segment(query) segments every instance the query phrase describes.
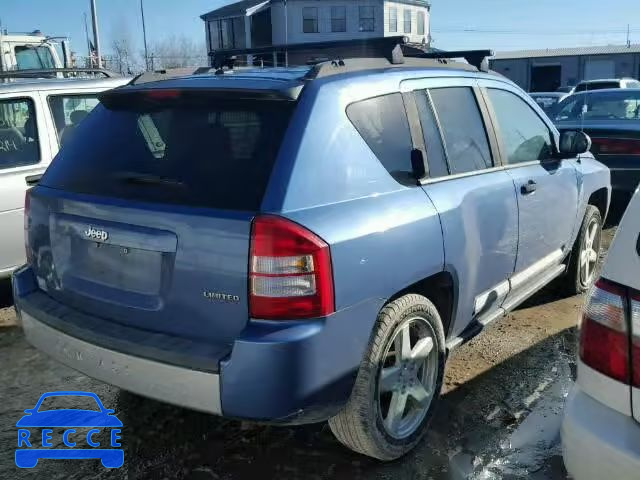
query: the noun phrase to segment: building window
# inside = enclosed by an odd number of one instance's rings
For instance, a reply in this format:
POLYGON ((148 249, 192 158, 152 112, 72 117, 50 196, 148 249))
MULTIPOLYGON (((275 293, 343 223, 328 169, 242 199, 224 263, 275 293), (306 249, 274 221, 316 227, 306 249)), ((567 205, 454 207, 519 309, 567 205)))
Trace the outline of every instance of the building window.
POLYGON ((231 18, 218 20, 209 21, 210 45, 212 50, 236 48, 245 48, 244 17, 235 17, 231 18))
POLYGON ((336 6, 331 8, 331 32, 346 32, 346 8, 343 6, 336 6))
POLYGON ((417 15, 417 31, 418 35, 424 35, 425 31, 425 16, 424 12, 418 12, 417 15))
POLYGON ((318 11, 317 7, 303 7, 303 33, 318 33, 318 11))
POLYGON ((395 7, 390 7, 389 12, 389 25, 388 27, 390 32, 397 32, 397 8, 395 7))
POLYGON ((359 32, 373 32, 375 29, 374 6, 359 6, 359 32))
POLYGON ((404 33, 411 33, 412 29, 411 22, 411 10, 405 10, 403 11, 404 17, 404 33))

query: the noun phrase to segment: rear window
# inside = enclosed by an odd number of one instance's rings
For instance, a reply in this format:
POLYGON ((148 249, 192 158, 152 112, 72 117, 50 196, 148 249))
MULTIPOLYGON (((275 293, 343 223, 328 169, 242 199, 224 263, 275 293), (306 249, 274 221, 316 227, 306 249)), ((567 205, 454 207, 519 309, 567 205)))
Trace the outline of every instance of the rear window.
POLYGON ((604 89, 619 88, 621 82, 613 81, 611 82, 599 82, 581 83, 575 88, 575 92, 587 91, 604 89))
POLYGON ((175 100, 141 103, 125 101, 126 108, 111 109, 99 104, 77 128, 71 140, 65 143, 41 182, 44 186, 80 193, 143 201, 235 210, 258 210, 292 110, 290 102, 263 100, 226 100, 199 95, 195 101, 175 100))

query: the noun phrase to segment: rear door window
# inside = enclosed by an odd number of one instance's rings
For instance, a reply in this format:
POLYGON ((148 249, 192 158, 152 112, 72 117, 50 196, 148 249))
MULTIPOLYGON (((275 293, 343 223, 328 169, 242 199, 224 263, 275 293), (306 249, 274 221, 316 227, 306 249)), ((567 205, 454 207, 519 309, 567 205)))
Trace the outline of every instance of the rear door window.
POLYGON ((0 100, 0 170, 40 163, 40 154, 36 122, 35 106, 32 99, 26 98, 0 100))
POLYGON ((437 123, 429 96, 426 91, 417 91, 415 96, 426 147, 427 157, 427 161, 429 168, 429 177, 434 178, 442 177, 449 174, 442 138, 437 123))
POLYGON ((431 88, 430 94, 441 128, 445 144, 449 167, 451 174, 460 174, 489 168, 493 166, 491 153, 483 120, 473 90, 469 87, 431 88))
POLYGON ((91 94, 87 95, 55 95, 49 96, 48 100, 49 104, 56 128, 57 133, 60 144, 66 143, 73 135, 80 122, 98 105, 99 101, 96 94, 91 94))
POLYGON ((356 129, 389 173, 394 174, 411 172, 411 156, 412 144, 408 121, 401 93, 393 93, 356 102, 348 106, 346 112, 348 117, 356 129))
POLYGON ((72 142, 65 143, 40 184, 73 192, 144 201, 236 210, 258 210, 293 107, 289 102, 261 100, 226 100, 218 97, 208 98, 201 93, 190 98, 163 101, 139 102, 136 98, 126 99, 109 108, 101 104, 79 125, 72 142))

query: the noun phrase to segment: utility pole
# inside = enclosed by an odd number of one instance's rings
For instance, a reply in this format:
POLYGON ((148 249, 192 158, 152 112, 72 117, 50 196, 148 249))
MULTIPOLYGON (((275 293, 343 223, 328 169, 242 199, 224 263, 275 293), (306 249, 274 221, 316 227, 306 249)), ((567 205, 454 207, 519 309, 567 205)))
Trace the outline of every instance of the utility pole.
POLYGON ((99 37, 98 24, 97 13, 96 9, 95 0, 91 0, 91 9, 93 29, 94 39, 94 46, 96 51, 97 61, 97 67, 102 69, 101 47, 100 49, 99 37))
POLYGON ((630 33, 630 24, 628 24, 627 27, 627 48, 631 48, 630 33))
MULTIPOLYGON (((285 25, 285 66, 288 67, 288 13, 287 0, 284 0, 285 25)), ((276 57, 277 59, 277 54, 276 57)))
POLYGON ((146 29, 144 13, 143 0, 140 0, 140 7, 142 20, 143 38, 144 43, 145 61, 146 70, 148 71, 149 69, 149 61, 147 45, 146 29))

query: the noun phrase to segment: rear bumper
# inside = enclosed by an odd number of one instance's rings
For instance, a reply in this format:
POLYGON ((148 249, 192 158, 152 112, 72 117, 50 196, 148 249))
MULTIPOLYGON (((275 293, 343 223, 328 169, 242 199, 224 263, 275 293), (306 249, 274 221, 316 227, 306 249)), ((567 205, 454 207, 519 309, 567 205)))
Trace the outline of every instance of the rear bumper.
POLYGON ((48 326, 22 310, 20 318, 27 341, 40 350, 62 363, 91 377, 141 395, 201 411, 218 414, 222 413, 220 398, 220 377, 216 374, 193 370, 157 362, 103 348, 71 336, 48 326))
POLYGON ((567 399, 562 427, 562 443, 565 466, 572 477, 578 480, 600 480, 604 479, 635 480, 640 477, 640 424, 631 418, 605 406, 582 391, 577 385, 567 399))
POLYGON ((52 299, 39 290, 31 270, 27 267, 18 270, 13 276, 13 289, 16 309, 28 342, 57 360, 96 379, 151 398, 189 408, 236 418, 288 424, 299 424, 323 421, 335 415, 348 400, 382 301, 367 301, 318 320, 281 322, 265 321, 252 321, 221 358, 216 348, 207 351, 206 344, 191 342, 186 348, 180 338, 171 343, 161 335, 115 324, 97 317, 80 313, 52 299), (167 347, 179 344, 180 349, 169 352, 167 347), (162 337, 154 343, 144 339, 162 337))

